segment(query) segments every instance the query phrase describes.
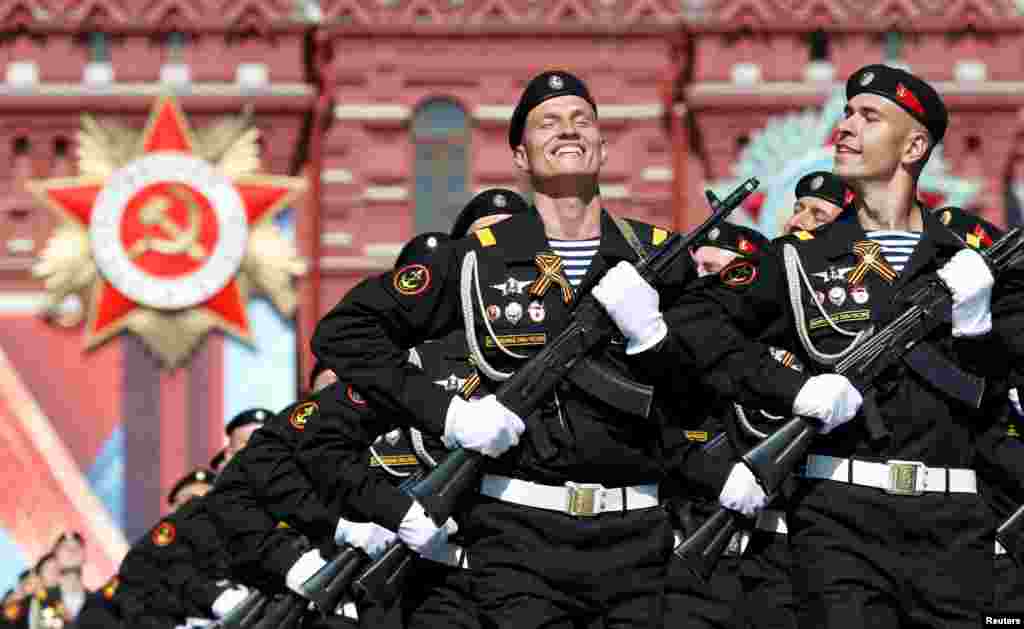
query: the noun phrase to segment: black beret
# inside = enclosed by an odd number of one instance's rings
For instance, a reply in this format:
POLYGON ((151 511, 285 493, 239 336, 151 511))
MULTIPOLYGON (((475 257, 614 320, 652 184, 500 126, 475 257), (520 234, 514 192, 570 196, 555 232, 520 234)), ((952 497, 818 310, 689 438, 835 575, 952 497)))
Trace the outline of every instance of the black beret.
POLYGON ((226 426, 225 431, 228 436, 235 430, 243 426, 251 424, 262 424, 273 416, 272 412, 263 408, 251 408, 243 411, 234 416, 226 426))
POLYGON ((744 256, 753 256, 759 254, 769 246, 769 240, 756 230, 728 222, 723 222, 710 230, 701 238, 695 241, 692 246, 693 250, 706 246, 715 247, 732 251, 744 256))
POLYGON ((425 262, 445 243, 451 239, 448 235, 442 232, 425 232, 414 237, 404 245, 396 260, 394 269, 398 269, 415 262, 425 262))
POLYGON ((529 206, 519 194, 510 190, 499 188, 494 188, 479 193, 471 200, 459 214, 455 221, 450 234, 451 238, 458 239, 466 236, 471 225, 478 219, 489 216, 507 214, 511 215, 525 212, 529 210, 529 206))
POLYGON ((815 171, 804 176, 798 181, 795 191, 795 197, 799 199, 806 196, 816 197, 829 202, 843 209, 851 206, 855 198, 855 194, 843 179, 827 171, 815 171))
POLYGON ((860 93, 873 93, 888 99, 900 106, 923 125, 930 133, 936 144, 942 140, 948 124, 948 112, 940 96, 931 85, 906 71, 881 64, 873 64, 862 68, 850 76, 846 84, 846 97, 848 101, 860 93))
POLYGON ((215 470, 223 464, 227 454, 227 448, 223 448, 215 454, 211 460, 209 465, 212 470, 215 470))
POLYGON ((197 468, 179 480, 171 489, 167 497, 168 503, 173 504, 179 492, 183 490, 186 486, 193 484, 206 484, 212 486, 217 476, 210 470, 205 468, 197 468))
POLYGON ((514 149, 521 143, 527 117, 531 110, 545 101, 555 97, 571 95, 578 96, 587 101, 593 107, 596 115, 597 107, 586 86, 579 78, 567 72, 559 71, 547 71, 533 78, 526 87, 512 115, 509 131, 509 146, 514 149))

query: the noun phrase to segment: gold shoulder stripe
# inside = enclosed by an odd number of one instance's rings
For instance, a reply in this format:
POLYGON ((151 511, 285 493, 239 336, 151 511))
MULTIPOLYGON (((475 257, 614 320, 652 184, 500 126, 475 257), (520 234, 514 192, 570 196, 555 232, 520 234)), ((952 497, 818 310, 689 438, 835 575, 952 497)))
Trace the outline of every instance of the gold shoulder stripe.
POLYGON ((706 442, 708 439, 708 431, 691 431, 687 430, 689 431, 685 431, 685 436, 687 440, 694 442, 706 442))
POLYGON ((660 245, 668 236, 668 232, 663 229, 655 227, 652 234, 652 244, 656 245, 660 245))
POLYGON ((489 247, 496 244, 496 240, 490 227, 486 227, 474 233, 479 241, 482 247, 489 247))
POLYGON ((794 234, 799 240, 804 241, 815 239, 814 238, 813 234, 805 230, 801 230, 794 234))
POLYGON ((397 466, 418 465, 418 460, 414 454, 401 455, 383 455, 375 458, 371 453, 369 461, 370 467, 378 467, 382 465, 393 466, 397 466))

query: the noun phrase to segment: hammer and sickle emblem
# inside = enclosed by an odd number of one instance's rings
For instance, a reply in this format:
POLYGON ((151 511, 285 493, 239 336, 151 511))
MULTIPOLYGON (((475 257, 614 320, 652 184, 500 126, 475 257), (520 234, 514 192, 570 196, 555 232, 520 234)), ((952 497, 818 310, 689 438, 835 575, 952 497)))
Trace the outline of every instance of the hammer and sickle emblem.
POLYGON ((417 269, 408 272, 399 278, 400 286, 402 289, 410 291, 416 289, 422 281, 423 275, 423 270, 417 269))
POLYGON ((129 258, 133 259, 151 250, 166 255, 175 255, 184 253, 194 260, 201 260, 208 255, 202 244, 198 242, 201 216, 201 209, 191 191, 186 186, 176 185, 169 188, 169 194, 173 199, 166 196, 153 196, 139 211, 139 220, 144 225, 156 225, 168 238, 160 238, 152 236, 145 236, 135 242, 129 251, 129 258), (173 204, 175 199, 188 207, 188 225, 183 229, 165 213, 173 204))

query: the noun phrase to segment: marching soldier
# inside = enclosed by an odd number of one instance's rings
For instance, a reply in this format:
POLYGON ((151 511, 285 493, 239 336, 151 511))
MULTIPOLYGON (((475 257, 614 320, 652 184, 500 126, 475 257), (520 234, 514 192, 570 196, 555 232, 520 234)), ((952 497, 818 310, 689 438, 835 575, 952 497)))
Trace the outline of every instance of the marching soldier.
MULTIPOLYGON (((290 589, 303 596, 302 584, 326 564, 325 557, 331 556, 336 532, 346 521, 323 504, 306 474, 298 465, 294 455, 297 443, 312 412, 308 400, 300 400, 262 422, 252 434, 243 450, 233 457, 218 480, 216 487, 206 498, 210 512, 228 551, 231 572, 269 596, 290 589)), ((318 381, 329 380, 322 370, 316 368, 311 376, 310 388, 315 390, 318 381)), ((354 623, 356 616, 351 607, 342 610, 354 623)), ((337 610, 324 610, 329 616, 337 610)))
MULTIPOLYGON (((792 559, 789 547, 783 498, 777 498, 769 507, 758 513, 739 570, 748 626, 769 629, 793 629, 797 626, 796 605, 791 575, 792 559)), ((803 176, 796 185, 794 212, 784 227, 785 233, 809 232, 833 221, 845 210, 852 207, 856 195, 842 179, 828 171, 816 171, 803 176)), ((759 409, 750 409, 733 403, 731 408, 734 421, 730 423, 730 437, 737 452, 746 452, 781 425, 781 421, 789 418, 768 413, 759 409)), ((773 347, 769 352, 779 362, 798 371, 803 371, 803 366, 793 353, 773 347)), ((781 491, 782 496, 792 491, 781 491)))
MULTIPOLYGON (((247 596, 247 587, 230 583, 227 553, 207 510, 204 496, 198 495, 189 499, 134 543, 122 563, 119 573, 119 584, 114 595, 115 604, 120 608, 126 626, 168 629, 198 619, 212 620, 222 617, 247 596)), ((167 498, 172 505, 181 500, 176 494, 189 485, 215 482, 210 470, 198 469, 180 480, 167 498)))
MULTIPOLYGON (((835 172, 856 191, 856 206, 829 225, 779 238, 759 262, 738 261, 721 271, 719 283, 683 296, 667 317, 672 334, 644 358, 651 371, 666 375, 665 364, 694 362, 720 392, 774 413, 818 419, 821 425, 787 515, 801 627, 896 627, 914 623, 947 627, 975 627, 991 594, 993 517, 977 493, 977 478, 972 466, 976 438, 994 419, 993 404, 1005 404, 1005 392, 992 371, 1022 352, 1012 293, 999 291, 993 334, 992 276, 979 253, 999 234, 992 226, 953 207, 931 213, 917 202, 916 183, 925 162, 945 132, 948 114, 932 86, 904 71, 879 64, 860 69, 848 80, 846 116, 839 126, 835 172), (926 367, 910 356, 877 381, 862 415, 862 394, 843 376, 826 371, 879 327, 904 310, 913 289, 937 275, 953 295, 947 323, 918 345, 926 367), (810 372, 798 373, 769 358, 767 344, 795 353, 810 372), (980 409, 976 408, 974 372, 996 380, 980 409)), ((744 513, 754 514, 766 504, 766 494, 746 465, 736 464, 722 492, 721 504, 744 513)))
MULTIPOLYGON (((480 621, 471 593, 472 568, 468 564, 468 557, 457 557, 459 566, 425 560, 419 561, 417 581, 424 586, 403 594, 404 617, 407 629, 427 629, 445 627, 464 629, 479 629, 480 621)), ((474 397, 479 376, 473 364, 464 331, 456 331, 442 339, 428 341, 411 350, 414 360, 432 380, 446 391, 470 399, 474 397)), ((450 234, 452 239, 460 239, 497 224, 514 215, 529 212, 529 206, 517 193, 506 189, 496 188, 481 192, 472 199, 456 218, 450 234)), ((447 450, 439 438, 409 427, 409 435, 421 466, 427 471, 444 460, 447 450)), ((400 260, 395 267, 400 268, 408 262, 400 260)))
MULTIPOLYGON (((489 393, 565 327, 572 305, 609 268, 662 241, 668 233, 640 222, 617 220, 602 210, 596 181, 608 153, 597 118, 597 108, 585 85, 570 73, 553 71, 531 79, 513 115, 509 137, 515 165, 531 177, 537 209, 481 230, 442 249, 429 264, 415 263, 358 284, 318 325, 312 344, 315 355, 351 383, 381 415, 395 417, 426 433, 442 436, 446 446, 472 449, 490 457, 486 475, 463 520, 472 565, 474 594, 487 625, 517 628, 571 626, 579 622, 602 621, 615 626, 661 626, 663 583, 673 538, 667 515, 659 503, 661 417, 643 418, 643 409, 619 408, 599 397, 608 392, 565 382, 531 417, 519 418, 489 393), (464 328, 480 378, 479 399, 466 400, 435 385, 430 376, 406 366, 407 347, 464 328), (522 445, 524 418, 531 423, 522 445)), ((603 354, 628 381, 627 355, 647 349, 664 332, 654 292, 626 304, 612 281, 599 297, 614 317, 641 307, 652 315, 603 354)), ((420 554, 429 554, 446 539, 454 523, 436 524, 417 501, 402 496, 386 526, 395 526, 402 542, 420 554)))
POLYGON ((261 427, 263 423, 273 416, 272 412, 263 408, 253 408, 244 410, 233 417, 224 428, 228 439, 228 444, 224 451, 225 457, 222 465, 225 465, 246 446, 253 433, 261 427))
POLYGON ((855 199, 855 193, 841 178, 828 171, 815 171, 803 176, 797 183, 795 191, 796 200, 793 213, 784 226, 783 233, 790 234, 800 231, 810 232, 821 226, 832 222, 845 210, 852 207, 855 199))
MULTIPOLYGON (((670 427, 668 431, 681 433, 682 438, 666 438, 683 444, 668 462, 670 479, 666 484, 665 498, 678 527, 677 543, 692 534, 717 507, 717 497, 739 453, 726 435, 731 415, 731 405, 720 401, 708 406, 712 409, 700 423, 670 427)), ((716 567, 708 583, 699 582, 681 561, 673 561, 666 586, 666 626, 681 627, 731 629, 741 627, 744 607, 738 605, 741 591, 739 578, 740 556, 748 532, 739 531, 716 567)), ((706 282, 714 281, 720 271, 735 260, 754 258, 769 246, 768 240, 756 230, 726 222, 714 228, 702 239, 694 243, 691 252, 698 274, 706 282)), ((707 399, 714 399, 710 392, 707 399)))

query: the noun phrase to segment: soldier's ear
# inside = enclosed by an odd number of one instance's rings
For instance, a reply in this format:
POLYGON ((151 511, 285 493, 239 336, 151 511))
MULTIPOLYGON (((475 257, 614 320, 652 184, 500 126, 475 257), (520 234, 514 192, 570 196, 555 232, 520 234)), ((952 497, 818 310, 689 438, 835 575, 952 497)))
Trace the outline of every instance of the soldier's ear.
POLYGON ((606 138, 602 137, 600 143, 600 163, 603 167, 607 161, 608 155, 608 147, 606 138))
POLYGON ((529 162, 525 145, 523 144, 518 144, 513 150, 513 159, 514 163, 519 170, 523 172, 529 172, 529 162))
POLYGON ((920 129, 912 129, 908 135, 907 142, 904 149, 903 162, 909 166, 916 165, 923 168, 923 161, 927 159, 933 143, 927 131, 920 129))

